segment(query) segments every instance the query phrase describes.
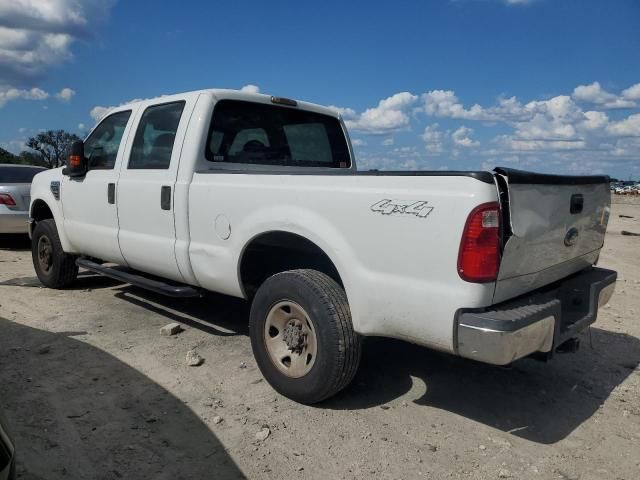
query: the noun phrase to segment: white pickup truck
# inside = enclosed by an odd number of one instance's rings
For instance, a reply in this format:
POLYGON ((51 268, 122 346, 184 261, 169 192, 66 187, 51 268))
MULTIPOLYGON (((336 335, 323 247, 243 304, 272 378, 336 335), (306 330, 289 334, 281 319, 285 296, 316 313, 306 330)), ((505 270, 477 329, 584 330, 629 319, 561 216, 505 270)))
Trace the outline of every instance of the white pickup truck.
POLYGON ((394 337, 475 360, 503 366, 528 355, 547 358, 578 345, 575 336, 595 321, 598 309, 612 296, 617 273, 595 267, 604 238, 611 205, 607 176, 551 176, 498 168, 492 172, 435 171, 358 171, 342 118, 330 109, 290 99, 226 90, 204 90, 126 104, 111 110, 84 140, 73 144, 66 167, 38 174, 32 184, 30 214, 33 261, 40 282, 53 289, 72 285, 80 267, 171 296, 199 296, 204 289, 251 300, 250 337, 256 361, 266 379, 279 392, 299 402, 312 403, 328 398, 349 384, 358 368, 362 336, 394 337))

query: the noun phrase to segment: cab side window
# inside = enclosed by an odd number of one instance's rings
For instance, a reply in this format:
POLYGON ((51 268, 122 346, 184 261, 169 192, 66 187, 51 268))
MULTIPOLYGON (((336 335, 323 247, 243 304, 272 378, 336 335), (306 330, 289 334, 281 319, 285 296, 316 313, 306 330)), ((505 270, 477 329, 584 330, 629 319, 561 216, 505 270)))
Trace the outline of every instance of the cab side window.
POLYGON ((84 143, 85 156, 87 157, 89 170, 108 169, 113 169, 115 165, 117 154, 125 128, 132 112, 130 110, 115 113, 105 118, 93 131, 84 143))
POLYGON ((185 102, 181 101, 147 107, 143 114, 136 133, 127 169, 169 169, 175 138, 185 102))

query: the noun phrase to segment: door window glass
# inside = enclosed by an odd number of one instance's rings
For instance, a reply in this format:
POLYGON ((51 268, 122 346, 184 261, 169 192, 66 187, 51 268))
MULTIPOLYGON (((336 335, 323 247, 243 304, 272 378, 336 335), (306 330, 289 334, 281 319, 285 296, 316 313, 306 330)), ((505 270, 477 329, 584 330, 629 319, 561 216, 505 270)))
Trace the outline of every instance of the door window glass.
POLYGON ((103 169, 113 169, 116 161, 118 151, 124 131, 131 114, 130 110, 112 114, 105 118, 93 131, 84 143, 84 153, 88 160, 88 167, 90 170, 103 169))
POLYGON ((185 102, 181 101, 148 107, 143 114, 138 127, 134 141, 128 166, 129 169, 169 169, 175 138, 185 102))

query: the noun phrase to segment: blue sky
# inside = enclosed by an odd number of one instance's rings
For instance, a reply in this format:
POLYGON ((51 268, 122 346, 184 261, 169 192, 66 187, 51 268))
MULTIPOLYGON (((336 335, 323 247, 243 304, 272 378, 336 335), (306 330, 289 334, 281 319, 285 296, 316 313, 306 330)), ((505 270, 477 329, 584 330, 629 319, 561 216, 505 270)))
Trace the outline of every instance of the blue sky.
POLYGON ((208 1, 172 2, 69 0, 0 0, 0 146, 18 152, 27 137, 43 129, 62 128, 83 134, 107 108, 129 100, 201 88, 254 86, 264 93, 293 97, 335 107, 343 113, 356 147, 359 164, 364 168, 435 169, 489 169, 496 165, 560 173, 605 173, 619 177, 640 177, 640 2, 633 0, 435 0, 427 2, 283 2, 212 2, 208 1))

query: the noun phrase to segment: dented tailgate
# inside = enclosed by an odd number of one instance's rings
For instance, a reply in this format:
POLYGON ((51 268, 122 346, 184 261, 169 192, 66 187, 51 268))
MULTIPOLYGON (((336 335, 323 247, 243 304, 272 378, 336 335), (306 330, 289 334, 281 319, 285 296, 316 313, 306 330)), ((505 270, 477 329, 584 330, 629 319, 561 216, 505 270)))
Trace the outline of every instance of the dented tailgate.
POLYGON ((609 181, 607 176, 562 176, 537 174, 498 167, 495 171, 500 194, 504 217, 504 244, 501 264, 493 302, 500 302, 551 283, 594 264, 602 247, 609 215, 610 201, 609 181))

